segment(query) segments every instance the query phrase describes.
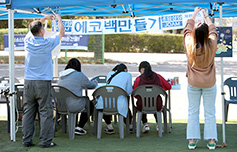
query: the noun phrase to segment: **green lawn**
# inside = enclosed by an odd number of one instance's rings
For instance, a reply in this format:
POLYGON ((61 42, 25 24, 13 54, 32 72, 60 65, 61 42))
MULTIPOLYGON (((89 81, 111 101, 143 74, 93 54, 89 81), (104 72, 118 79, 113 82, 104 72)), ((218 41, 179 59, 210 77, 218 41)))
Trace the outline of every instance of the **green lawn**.
MULTIPOLYGON (((174 152, 185 151, 189 151, 187 147, 188 142, 185 138, 186 134, 186 120, 173 120, 173 124, 172 133, 164 134, 162 138, 159 138, 155 128, 155 123, 150 123, 151 131, 147 134, 141 134, 141 138, 136 138, 136 134, 131 134, 129 135, 125 134, 125 137, 122 141, 119 137, 118 125, 114 124, 115 134, 109 135, 102 133, 102 139, 97 139, 95 135, 91 136, 89 134, 82 136, 78 136, 76 135, 74 140, 68 140, 68 134, 63 134, 60 127, 58 130, 54 139, 53 140, 57 145, 56 147, 50 148, 45 149, 39 148, 40 141, 39 140, 39 131, 36 127, 36 134, 33 140, 35 147, 25 148, 22 146, 21 131, 21 127, 16 136, 17 141, 15 142, 10 141, 9 133, 7 133, 7 121, 0 121, 0 129, 1 133, 0 138, 0 151, 3 152, 7 151, 12 152, 26 151, 33 152, 58 151, 68 152, 72 151, 89 152, 125 152, 132 151, 137 152, 170 151, 174 152)), ((228 146, 224 148, 217 148, 216 151, 226 151, 233 152, 237 151, 237 121, 231 121, 226 124, 226 137, 228 146)), ((196 151, 211 151, 206 148, 207 141, 200 140, 197 145, 196 151)), ((222 126, 219 122, 218 127, 218 136, 219 140, 217 144, 222 144, 222 126)), ((88 130, 88 125, 84 128, 88 130)), ((203 123, 201 127, 203 130, 203 123)), ((38 124, 35 125, 38 127, 38 124)), ((155 122, 151 120, 151 122, 155 122)))

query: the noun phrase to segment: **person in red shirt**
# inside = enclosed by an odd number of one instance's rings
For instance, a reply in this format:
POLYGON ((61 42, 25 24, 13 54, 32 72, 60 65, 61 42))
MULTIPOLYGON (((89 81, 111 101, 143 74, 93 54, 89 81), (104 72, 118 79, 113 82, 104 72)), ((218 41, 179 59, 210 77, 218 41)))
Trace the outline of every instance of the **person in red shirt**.
MULTIPOLYGON (((161 86, 164 90, 170 90, 171 88, 171 87, 170 83, 165 80, 161 75, 156 73, 152 71, 151 66, 148 61, 142 61, 140 64, 138 69, 141 74, 141 75, 136 78, 133 86, 133 90, 137 88, 137 87, 141 85, 145 85, 149 84, 161 86)), ((145 133, 149 132, 150 128, 147 122, 147 116, 148 115, 144 114, 142 116, 142 121, 144 126, 143 127, 142 132, 145 133)), ((158 96, 157 99, 157 111, 160 111, 162 108, 162 100, 160 96, 158 96)), ((140 112, 142 109, 142 101, 140 96, 137 96, 137 108, 140 112)), ((156 115, 154 115, 156 120, 157 121, 156 115)), ((158 124, 157 127, 157 131, 159 131, 158 128, 158 124)))

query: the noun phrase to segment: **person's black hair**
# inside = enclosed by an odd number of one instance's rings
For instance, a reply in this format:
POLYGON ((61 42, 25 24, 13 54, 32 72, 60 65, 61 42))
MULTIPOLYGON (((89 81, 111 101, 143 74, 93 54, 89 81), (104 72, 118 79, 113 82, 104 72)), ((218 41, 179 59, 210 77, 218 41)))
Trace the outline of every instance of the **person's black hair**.
POLYGON ((143 60, 140 64, 138 70, 140 71, 143 67, 145 69, 144 72, 145 78, 147 79, 148 78, 152 78, 153 74, 153 72, 149 63, 150 62, 144 61, 143 60))
POLYGON ((112 70, 112 71, 116 71, 119 65, 116 65, 112 70))
POLYGON ((122 63, 117 65, 111 70, 113 71, 117 71, 119 69, 117 68, 122 69, 127 69, 127 66, 124 64, 122 63))
POLYGON ((117 71, 112 75, 111 76, 108 80, 107 83, 108 85, 114 77, 121 72, 125 72, 125 69, 127 69, 127 66, 125 64, 121 63, 121 64, 115 66, 112 70, 113 71, 117 71))
POLYGON ((217 44, 213 44, 213 42, 209 36, 209 32, 208 25, 205 23, 199 23, 193 32, 191 36, 192 36, 192 40, 187 49, 188 57, 189 55, 188 61, 191 65, 192 66, 207 66, 209 65, 211 60, 212 60, 213 55, 215 55, 215 51, 211 51, 215 49, 214 46, 217 44), (201 63, 199 62, 197 62, 197 49, 198 49, 201 48, 201 52, 204 52, 203 58, 204 56, 204 58, 201 63))
POLYGON ((65 70, 71 68, 79 72, 81 72, 81 64, 79 60, 75 58, 73 58, 69 60, 66 67, 65 66, 65 70))
POLYGON ((204 42, 206 41, 207 43, 208 39, 209 32, 208 25, 205 23, 199 23, 197 26, 196 30, 195 31, 195 36, 196 44, 201 44, 199 45, 204 46, 204 42))
POLYGON ((40 30, 43 28, 43 24, 38 20, 36 21, 31 22, 29 27, 31 32, 34 36, 38 36, 40 34, 40 30))

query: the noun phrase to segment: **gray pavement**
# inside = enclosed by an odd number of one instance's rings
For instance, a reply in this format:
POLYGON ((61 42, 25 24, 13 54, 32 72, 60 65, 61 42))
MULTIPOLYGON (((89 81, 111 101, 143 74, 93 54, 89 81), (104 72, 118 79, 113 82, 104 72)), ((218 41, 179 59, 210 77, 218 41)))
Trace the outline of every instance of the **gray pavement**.
MULTIPOLYGON (((107 75, 110 70, 116 65, 116 63, 124 62, 128 67, 129 72, 133 75, 133 81, 139 74, 138 70, 138 66, 140 62, 145 60, 151 63, 153 71, 154 71, 162 75, 165 79, 172 78, 178 76, 180 81, 181 86, 181 90, 171 90, 171 99, 172 119, 187 119, 187 109, 188 105, 186 89, 187 85, 187 80, 185 76, 186 72, 186 54, 169 54, 147 53, 105 53, 105 59, 110 59, 115 61, 114 65, 105 63, 104 65, 86 64, 82 65, 82 72, 86 74, 90 78, 91 78, 97 75, 107 75)), ((221 65, 220 58, 216 58, 215 60, 217 76, 217 88, 216 111, 216 116, 218 120, 222 120, 222 108, 221 85, 221 65)), ((224 65, 224 80, 229 77, 233 76, 237 76, 237 72, 236 68, 237 62, 237 52, 233 52, 233 57, 229 58, 224 58, 223 67, 224 65)), ((15 75, 22 83, 24 80, 24 65, 18 63, 15 67, 15 75)), ((237 121, 236 113, 237 109, 237 105, 231 105, 229 111, 229 120, 237 121)), ((68 55, 70 57, 84 56, 93 57, 94 54, 89 52, 69 52, 68 55)), ((4 76, 9 74, 8 65, 6 64, 0 64, 0 77, 4 76)), ((4 116, 7 112, 4 112, 6 108, 4 105, 0 105, 0 116, 4 116)), ((200 119, 204 119, 203 106, 201 105, 200 115, 200 119)), ((66 64, 60 64, 58 67, 59 71, 63 70, 66 64)), ((15 55, 24 55, 24 52, 16 52, 15 55)), ((0 52, 0 56, 6 52, 0 52)), ((59 55, 64 56, 63 52, 59 55)))

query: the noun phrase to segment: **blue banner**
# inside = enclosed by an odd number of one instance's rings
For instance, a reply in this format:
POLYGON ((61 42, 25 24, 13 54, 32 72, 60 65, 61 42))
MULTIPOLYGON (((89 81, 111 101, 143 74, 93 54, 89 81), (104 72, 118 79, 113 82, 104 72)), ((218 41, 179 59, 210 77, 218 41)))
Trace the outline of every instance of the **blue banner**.
POLYGON ((183 27, 183 15, 181 14, 177 14, 179 15, 170 15, 162 16, 161 18, 162 24, 161 28, 162 26, 162 29, 166 29, 175 28, 173 29, 183 27))
POLYGON ((84 50, 88 50, 88 47, 89 35, 64 35, 61 40, 61 49, 69 49, 84 50))
POLYGON ((11 4, 11 0, 0 0, 0 5, 7 5, 11 4))
MULTIPOLYGON (((23 34, 15 34, 14 37, 14 50, 24 50, 24 41, 25 35, 23 34)), ((9 46, 8 35, 4 34, 4 50, 7 51, 9 50, 9 46)))
MULTIPOLYGON (((88 50, 88 47, 89 35, 64 35, 61 40, 61 49, 69 49, 84 50, 88 50)), ((24 41, 25 35, 21 34, 15 34, 14 37, 14 50, 24 50, 24 41)), ((8 35, 4 35, 4 50, 7 51, 9 50, 8 44, 9 45, 8 39, 8 35)))
MULTIPOLYGON (((91 35, 98 34, 122 34, 131 33, 146 32, 150 32, 155 33, 160 31, 162 30, 183 29, 186 24, 187 20, 192 16, 193 12, 188 12, 187 13, 171 14, 169 15, 155 16, 138 17, 134 18, 121 18, 99 19, 83 19, 77 20, 67 19, 63 20, 63 23, 65 28, 65 32, 68 34, 93 34, 91 35)), ((204 17, 202 12, 199 12, 197 15, 195 20, 196 24, 200 22, 204 22, 204 17)), ((52 25, 53 32, 56 25, 56 30, 57 32, 58 30, 58 23, 56 20, 56 24, 52 24, 52 25)))

